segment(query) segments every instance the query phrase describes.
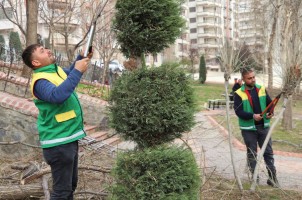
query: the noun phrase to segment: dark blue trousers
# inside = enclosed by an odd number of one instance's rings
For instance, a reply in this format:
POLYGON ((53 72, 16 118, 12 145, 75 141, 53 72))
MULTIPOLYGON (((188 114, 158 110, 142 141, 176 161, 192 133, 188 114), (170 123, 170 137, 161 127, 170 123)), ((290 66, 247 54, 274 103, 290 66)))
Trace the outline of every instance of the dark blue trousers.
POLYGON ((43 155, 46 161, 50 165, 52 174, 53 184, 53 191, 51 194, 51 200, 73 200, 73 193, 77 187, 78 175, 78 141, 74 142, 49 148, 43 148, 43 155))
MULTIPOLYGON (((251 172, 252 173, 254 173, 255 168, 256 164, 257 154, 257 143, 261 149, 267 135, 269 131, 269 128, 264 128, 263 125, 259 125, 261 126, 256 126, 257 130, 258 131, 254 131, 242 130, 242 134, 245 144, 247 148, 247 155, 248 165, 251 172)), ((267 170, 274 173, 276 172, 276 169, 274 165, 274 159, 273 155, 272 142, 271 137, 270 139, 263 155, 267 170)))

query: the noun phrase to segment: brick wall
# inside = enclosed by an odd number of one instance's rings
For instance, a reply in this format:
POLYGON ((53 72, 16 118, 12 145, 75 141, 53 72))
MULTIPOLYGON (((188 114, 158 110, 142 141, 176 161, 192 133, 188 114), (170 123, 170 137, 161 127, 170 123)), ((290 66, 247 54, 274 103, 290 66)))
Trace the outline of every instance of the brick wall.
MULTIPOLYGON (((38 113, 38 110, 31 99, 22 98, 14 96, 11 94, 3 92, 0 92, 0 142, 4 142, 21 141, 27 144, 38 146, 38 135, 36 125, 36 121, 38 113)), ((81 94, 78 94, 83 111, 84 119, 85 123, 91 125, 96 125, 103 128, 106 128, 107 117, 105 114, 105 110, 108 102, 102 100, 85 95, 81 94)), ((6 155, 11 156, 22 156, 22 154, 37 150, 33 148, 25 145, 0 145, 0 153, 1 157, 6 155)))

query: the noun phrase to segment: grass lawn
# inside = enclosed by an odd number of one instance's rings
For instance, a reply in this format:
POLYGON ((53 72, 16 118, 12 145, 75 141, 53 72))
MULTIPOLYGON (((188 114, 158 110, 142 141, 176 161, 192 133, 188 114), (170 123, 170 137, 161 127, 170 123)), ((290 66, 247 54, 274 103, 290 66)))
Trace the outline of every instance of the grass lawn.
MULTIPOLYGON (((277 150, 292 152, 302 153, 302 108, 302 101, 296 100, 293 104, 293 110, 294 120, 293 118, 294 129, 290 131, 284 130, 281 125, 282 120, 280 120, 272 135, 272 138, 274 142, 273 147, 276 151, 277 150)), ((196 101, 198 105, 198 110, 201 111, 207 109, 203 106, 208 102, 208 99, 213 99, 224 98, 220 95, 224 93, 224 84, 199 84, 194 82, 192 87, 194 88, 195 96, 196 101)), ((243 140, 241 135, 241 131, 239 130, 238 119, 232 109, 232 113, 230 117, 232 130, 235 137, 243 143, 243 140)), ((219 123, 226 128, 226 116, 213 116, 216 120, 219 123)), ((283 99, 281 98, 278 104, 275 109, 275 115, 277 115, 279 110, 280 110, 282 105, 283 99)), ((232 89, 230 84, 229 91, 232 89)), ((274 120, 273 117, 271 124, 274 120)), ((271 98, 275 98, 272 95, 271 98)))
POLYGON ((89 95, 93 97, 99 98, 104 100, 108 100, 109 95, 110 91, 108 87, 102 86, 99 87, 91 85, 81 84, 81 83, 77 86, 76 90, 77 92, 89 95))
MULTIPOLYGON (((210 84, 204 83, 206 84, 201 84, 197 82, 193 82, 192 84, 193 90, 194 88, 195 101, 197 102, 198 108, 196 108, 200 111, 201 110, 205 110, 205 106, 204 108, 205 103, 207 103, 209 99, 221 99, 225 98, 221 95, 225 93, 224 85, 222 84, 210 84)), ((231 91, 231 89, 229 86, 229 91, 231 91)))
MULTIPOLYGON (((302 121, 300 120, 294 120, 295 127, 293 130, 289 131, 284 130, 281 125, 281 120, 280 122, 274 130, 273 134, 272 132, 273 146, 274 150, 277 150, 291 152, 302 153, 302 142, 301 144, 302 138, 302 121)), ((241 134, 238 123, 238 118, 234 115, 230 115, 231 123, 230 123, 232 128, 234 137, 235 137, 244 144, 241 134)), ((224 127, 227 128, 226 123, 226 117, 224 116, 213 116, 214 119, 224 127)), ((274 121, 272 118, 272 122, 274 121)))

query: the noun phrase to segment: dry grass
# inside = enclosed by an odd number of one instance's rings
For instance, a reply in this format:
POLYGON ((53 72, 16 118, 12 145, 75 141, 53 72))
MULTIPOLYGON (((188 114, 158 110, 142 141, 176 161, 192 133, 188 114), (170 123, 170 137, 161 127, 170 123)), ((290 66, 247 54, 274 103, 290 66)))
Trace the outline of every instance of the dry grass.
POLYGON ((256 192, 251 192, 249 189, 251 185, 250 183, 243 183, 244 190, 241 194, 234 180, 230 180, 226 179, 213 175, 213 176, 206 178, 208 179, 201 189, 200 200, 215 200, 219 199, 228 200, 278 200, 291 199, 293 200, 302 199, 302 194, 301 192, 285 190, 278 189, 267 186, 261 186, 257 188, 256 192))

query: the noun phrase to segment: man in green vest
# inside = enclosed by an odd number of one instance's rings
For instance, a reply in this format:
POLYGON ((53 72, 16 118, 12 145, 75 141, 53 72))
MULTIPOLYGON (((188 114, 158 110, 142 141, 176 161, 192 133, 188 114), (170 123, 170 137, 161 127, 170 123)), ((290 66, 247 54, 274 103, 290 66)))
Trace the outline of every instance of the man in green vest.
POLYGON ((80 103, 74 90, 80 81, 82 74, 87 70, 92 53, 86 58, 80 55, 77 57, 77 61, 68 69, 63 69, 55 64, 56 61, 54 56, 50 50, 45 48, 39 44, 34 44, 27 47, 22 54, 22 58, 25 64, 33 70, 31 85, 31 90, 35 104, 39 111, 37 122, 40 143, 43 150, 43 157, 50 166, 53 180, 53 190, 51 196, 51 200, 72 200, 74 192, 77 186, 78 174, 78 140, 86 136, 83 125, 83 115, 80 103))
MULTIPOLYGON (((248 165, 251 172, 253 175, 255 168, 256 164, 257 152, 257 144, 261 149, 269 130, 270 124, 270 120, 273 116, 273 113, 269 113, 269 111, 263 115, 261 115, 262 112, 272 100, 267 93, 264 86, 256 84, 254 69, 250 68, 243 68, 241 71, 242 79, 244 83, 240 88, 235 91, 234 96, 234 106, 235 112, 239 119, 239 124, 241 131, 247 150, 247 155, 248 165)), ((276 175, 276 169, 274 163, 273 151, 272 146, 272 142, 271 137, 264 152, 264 158, 269 177, 267 184, 274 187, 279 187, 278 181, 276 175)))

